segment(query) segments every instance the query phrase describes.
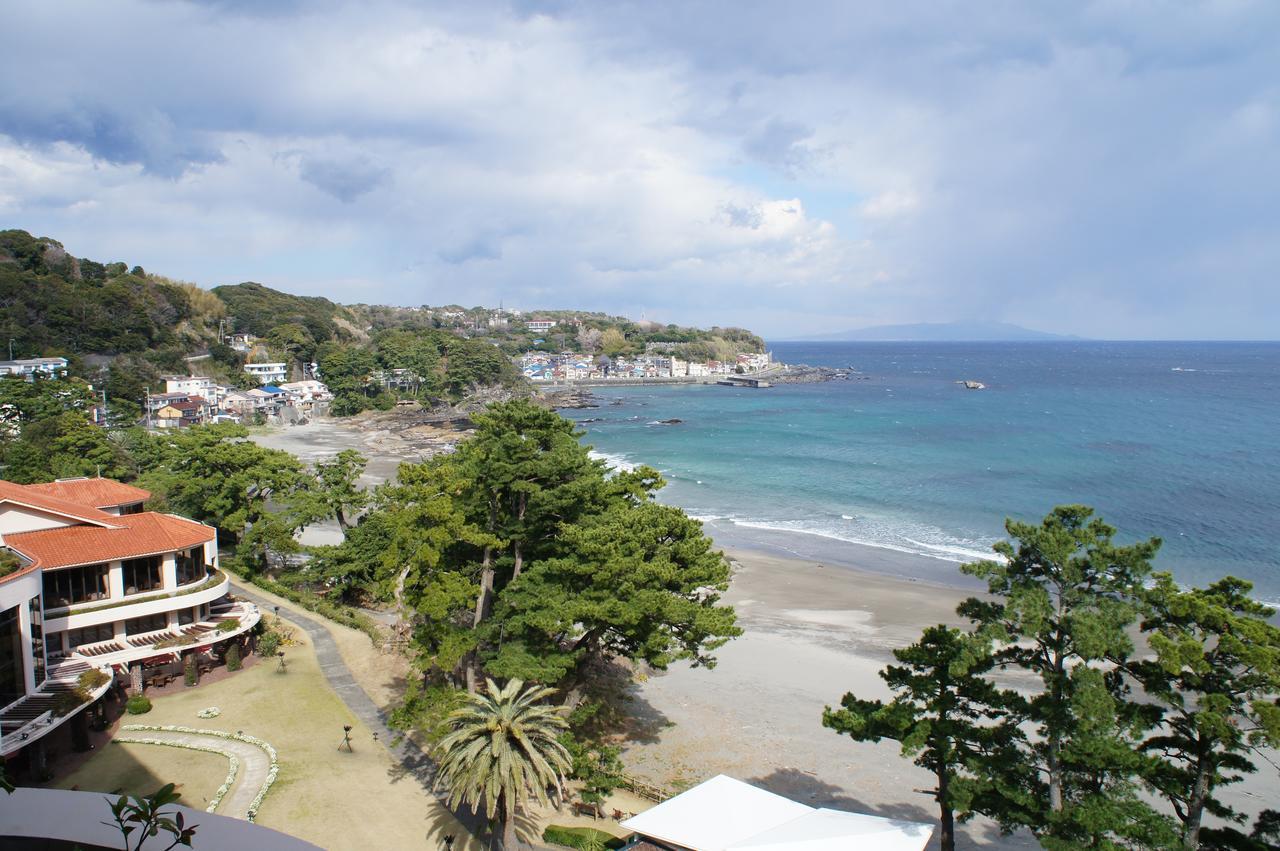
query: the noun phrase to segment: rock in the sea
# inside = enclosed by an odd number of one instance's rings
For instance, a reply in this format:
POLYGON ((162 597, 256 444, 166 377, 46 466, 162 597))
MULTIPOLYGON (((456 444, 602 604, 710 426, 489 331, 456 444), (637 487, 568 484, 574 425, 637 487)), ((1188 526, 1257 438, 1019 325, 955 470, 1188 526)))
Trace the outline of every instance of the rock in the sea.
POLYGON ((659 420, 658 423, 664 425, 672 425, 679 424, 683 423, 683 420, 678 418, 671 418, 669 419, 659 420))

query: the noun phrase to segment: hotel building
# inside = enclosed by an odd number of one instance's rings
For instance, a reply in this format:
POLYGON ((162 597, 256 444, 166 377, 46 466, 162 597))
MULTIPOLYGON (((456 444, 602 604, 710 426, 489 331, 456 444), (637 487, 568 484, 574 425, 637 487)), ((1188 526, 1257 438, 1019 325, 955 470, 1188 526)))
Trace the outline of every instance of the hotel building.
POLYGON ((148 491, 107 479, 71 479, 29 486, 0 481, 0 671, 0 758, 9 758, 44 737, 97 701, 110 687, 110 680, 93 688, 86 703, 71 706, 64 694, 76 691, 81 674, 93 667, 112 675, 131 676, 134 690, 141 689, 143 667, 176 662, 188 653, 207 654, 250 631, 260 618, 256 606, 228 599, 229 579, 219 568, 215 528, 176 515, 142 510, 148 491))

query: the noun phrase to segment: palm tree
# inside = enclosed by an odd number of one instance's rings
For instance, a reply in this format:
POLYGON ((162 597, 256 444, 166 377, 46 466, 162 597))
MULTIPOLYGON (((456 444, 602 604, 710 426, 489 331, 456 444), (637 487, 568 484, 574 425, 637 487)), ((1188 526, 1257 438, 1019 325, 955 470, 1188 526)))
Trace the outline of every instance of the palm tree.
POLYGON ((557 738, 569 726, 557 708, 540 702, 555 693, 554 689, 538 686, 524 687, 523 680, 513 679, 500 689, 492 679, 486 679, 486 693, 466 694, 467 704, 449 715, 450 732, 437 744, 438 770, 435 787, 448 787, 450 808, 464 802, 478 813, 482 802, 496 834, 501 834, 503 849, 516 848, 514 817, 517 808, 523 807, 532 793, 539 803, 548 804, 548 787, 558 796, 571 763, 570 754, 557 738))

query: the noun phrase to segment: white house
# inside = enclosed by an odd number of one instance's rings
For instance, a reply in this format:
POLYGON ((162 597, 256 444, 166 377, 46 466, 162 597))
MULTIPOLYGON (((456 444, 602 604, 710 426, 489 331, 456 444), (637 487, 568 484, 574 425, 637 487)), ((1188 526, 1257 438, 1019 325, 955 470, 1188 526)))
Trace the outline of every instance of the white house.
POLYGON ((305 380, 298 382, 294 382, 278 385, 280 390, 284 393, 288 404, 301 411, 310 414, 323 415, 327 413, 329 404, 334 396, 322 382, 315 380, 305 380))
POLYGON ((555 320, 543 319, 531 319, 526 322, 526 326, 530 331, 537 332, 545 332, 556 326, 557 322, 555 320))
POLYGON ((28 381, 33 380, 34 375, 39 374, 48 378, 58 378, 65 377, 68 366, 68 359, 60 357, 40 358, 0 361, 0 375, 14 375, 26 378, 28 381))
POLYGON ((288 366, 285 362, 278 363, 246 363, 243 371, 256 378, 261 385, 275 385, 288 380, 288 366))
POLYGON ((190 396, 199 396, 215 406, 220 402, 219 386, 211 379, 207 377, 189 376, 165 376, 166 393, 175 393, 190 396))

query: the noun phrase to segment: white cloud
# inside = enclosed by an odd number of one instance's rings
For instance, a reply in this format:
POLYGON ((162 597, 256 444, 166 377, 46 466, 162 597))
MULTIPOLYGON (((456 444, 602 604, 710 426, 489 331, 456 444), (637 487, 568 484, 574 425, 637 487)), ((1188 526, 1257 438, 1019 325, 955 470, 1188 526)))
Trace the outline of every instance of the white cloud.
POLYGON ((1131 322, 1155 336, 1193 335, 1210 317, 1217 334, 1256 336, 1275 323, 1280 297, 1264 290, 1280 257, 1275 69, 1280 62, 1277 11, 1254 3, 1175 8, 1105 3, 1058 11, 1015 5, 986 10, 932 3, 854 7, 814 2, 790 11, 733 4, 553 4, 540 12, 489 5, 333 2, 260 7, 240 2, 99 4, 83 1, 16 8, 0 70, 13 84, 0 93, 0 211, 11 224, 59 237, 78 255, 129 261, 209 285, 248 279, 351 300, 496 302, 648 312, 674 321, 741 322, 774 334, 891 321, 960 319, 968 312, 1079 333, 1109 334, 1131 322), (1200 295, 1211 285, 1226 291, 1207 303, 1200 295))

